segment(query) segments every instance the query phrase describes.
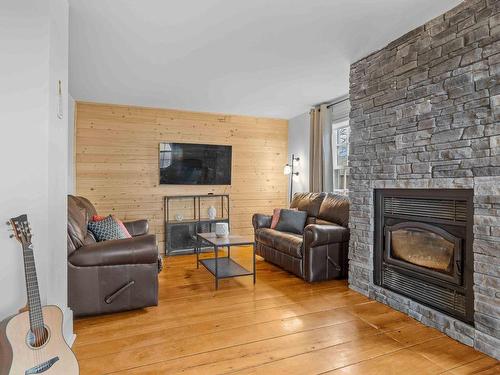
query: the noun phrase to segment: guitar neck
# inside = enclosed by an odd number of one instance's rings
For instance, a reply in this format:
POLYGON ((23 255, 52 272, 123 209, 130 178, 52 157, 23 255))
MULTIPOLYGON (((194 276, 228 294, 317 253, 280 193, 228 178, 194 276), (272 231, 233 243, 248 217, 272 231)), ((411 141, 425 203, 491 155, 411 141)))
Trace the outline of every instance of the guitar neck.
POLYGON ((29 245, 23 246, 23 252, 25 276, 26 282, 27 296, 29 311, 30 325, 32 332, 36 329, 44 326, 42 310, 37 277, 36 268, 33 249, 33 245, 30 243, 29 245))

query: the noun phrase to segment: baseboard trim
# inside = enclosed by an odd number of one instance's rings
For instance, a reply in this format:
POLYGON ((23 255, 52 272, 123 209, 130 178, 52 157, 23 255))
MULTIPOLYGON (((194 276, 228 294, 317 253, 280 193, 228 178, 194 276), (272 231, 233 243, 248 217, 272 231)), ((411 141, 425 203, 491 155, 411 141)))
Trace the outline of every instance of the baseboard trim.
POLYGON ((65 341, 71 349, 76 339, 76 334, 73 333, 69 338, 67 337, 65 337, 65 341))
POLYGON ((65 307, 63 311, 63 317, 64 321, 63 326, 63 332, 64 338, 67 344, 68 344, 71 348, 76 338, 76 336, 73 331, 73 314, 72 310, 68 307, 65 307))

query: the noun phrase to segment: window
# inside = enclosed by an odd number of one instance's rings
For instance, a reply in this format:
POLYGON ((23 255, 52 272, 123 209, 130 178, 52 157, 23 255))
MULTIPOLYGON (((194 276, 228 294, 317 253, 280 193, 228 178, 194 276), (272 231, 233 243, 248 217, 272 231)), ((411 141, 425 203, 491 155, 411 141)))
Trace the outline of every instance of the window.
POLYGON ((349 151, 349 134, 350 136, 349 120, 332 123, 332 150, 333 172, 333 190, 337 192, 345 193, 347 190, 349 182, 348 157, 349 151))

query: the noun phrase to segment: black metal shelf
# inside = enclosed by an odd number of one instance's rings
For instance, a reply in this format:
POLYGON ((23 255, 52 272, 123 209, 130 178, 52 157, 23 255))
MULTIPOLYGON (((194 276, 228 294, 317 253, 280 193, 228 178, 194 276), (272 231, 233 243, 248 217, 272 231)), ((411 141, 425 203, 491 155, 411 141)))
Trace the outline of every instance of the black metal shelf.
POLYGON ((206 232, 215 232, 215 224, 221 222, 230 224, 230 203, 228 194, 211 194, 201 195, 186 195, 164 196, 164 216, 165 234, 164 232, 165 252, 168 255, 194 253, 196 246, 196 234, 206 232), (181 220, 176 220, 171 217, 172 203, 181 200, 190 201, 192 216, 181 220), (220 209, 219 215, 223 215, 212 219, 206 217, 202 217, 201 208, 203 201, 214 200, 215 197, 216 204, 220 209))
POLYGON ((253 273, 242 266, 230 258, 224 257, 222 258, 217 258, 201 259, 199 262, 213 275, 218 277, 218 279, 253 275, 253 273), (216 263, 217 265, 217 274, 216 271, 216 263))
POLYGON ((186 219, 188 220, 183 219, 182 221, 171 221, 167 223, 170 225, 176 225, 176 224, 180 225, 190 223, 209 223, 224 222, 228 222, 230 218, 223 218, 207 219, 201 218, 203 219, 186 219))

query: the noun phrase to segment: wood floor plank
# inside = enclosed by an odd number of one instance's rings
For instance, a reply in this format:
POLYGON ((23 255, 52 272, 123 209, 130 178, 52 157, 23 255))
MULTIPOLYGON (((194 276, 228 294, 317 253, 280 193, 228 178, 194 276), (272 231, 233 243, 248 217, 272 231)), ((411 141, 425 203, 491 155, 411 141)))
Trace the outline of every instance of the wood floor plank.
POLYGON ((86 359, 81 367, 82 370, 97 373, 96 371, 110 371, 115 368, 122 370, 129 368, 130 364, 137 365, 142 365, 160 358, 172 358, 225 348, 249 342, 254 342, 287 335, 298 332, 334 325, 346 319, 353 319, 349 316, 333 314, 329 311, 301 316, 232 329, 222 330, 214 333, 192 337, 182 338, 178 340, 165 340, 162 346, 154 342, 150 345, 136 349, 127 349, 120 352, 86 359))
POLYGON ((404 325, 393 331, 384 332, 386 335, 406 346, 412 346, 426 342, 433 339, 444 337, 444 334, 433 328, 427 327, 420 323, 414 321, 403 324, 404 325))
POLYGON ((439 373, 443 369, 431 361, 406 349, 398 351, 374 358, 355 364, 343 367, 339 369, 325 373, 329 375, 399 375, 406 374, 433 375, 439 373))
MULTIPOLYGON (((163 362, 127 371, 125 374, 206 374, 222 374, 253 367, 285 358, 290 358, 301 354, 350 341, 357 338, 373 336, 378 333, 375 329, 360 320, 356 320, 327 327, 310 330, 298 333, 236 346, 215 351, 206 352, 196 355, 163 362)), ((381 338, 381 340, 389 341, 386 338, 381 338)), ((398 344, 391 340, 396 346, 398 344)))
MULTIPOLYGON (((200 374, 204 375, 233 373, 248 374, 281 374, 358 373, 362 371, 381 371, 386 366, 390 372, 393 367, 409 368, 405 374, 449 373, 461 375, 477 370, 487 374, 495 368, 483 355, 444 336, 440 332, 424 326, 405 315, 349 289, 345 280, 310 284, 258 258, 257 264, 257 285, 253 284, 251 278, 223 280, 219 290, 215 290, 213 277, 202 268, 196 269, 194 255, 169 257, 164 271, 160 275, 160 304, 156 307, 116 314, 80 319, 75 322, 76 339, 74 350, 80 362, 81 374, 200 374), (421 364, 412 368, 406 361, 409 354, 421 359, 421 364), (443 346, 457 348, 456 354, 443 346)), ((252 261, 246 250, 234 256, 243 263, 252 261)))
POLYGON ((364 360, 365 360, 402 349, 402 345, 384 335, 374 335, 325 348, 294 356, 289 357, 282 360, 270 362, 271 363, 235 372, 239 374, 288 374, 292 375, 313 374, 317 374, 325 372, 364 360))
POLYGON ((432 332, 427 332, 428 338, 423 334, 427 328, 416 322, 414 322, 394 332, 390 332, 374 337, 367 337, 351 343, 347 343, 318 351, 300 355, 242 371, 235 372, 239 374, 304 374, 304 363, 307 363, 307 373, 316 374, 333 371, 331 370, 343 367, 388 353, 400 350, 405 346, 411 345, 415 342, 427 341, 441 336, 435 333, 431 335, 432 332), (385 336, 390 339, 391 333, 394 333, 395 338, 391 338, 395 341, 387 340, 385 336), (405 341, 400 339, 405 337, 405 341))
POLYGON ((486 357, 486 356, 470 347, 460 343, 446 336, 427 343, 419 344, 410 348, 410 350, 419 354, 435 363, 446 370, 448 370, 479 359, 486 357))
POLYGON ((496 375, 500 374, 500 363, 494 359, 490 357, 485 357, 466 364, 462 365, 450 370, 443 373, 443 374, 448 375, 496 375))
POLYGON ((150 330, 141 332, 137 331, 131 336, 129 332, 124 338, 119 333, 110 339, 109 337, 98 342, 94 342, 76 347, 75 352, 82 358, 90 358, 98 353, 99 355, 115 353, 124 350, 134 349, 150 345, 170 344, 180 339, 185 339, 189 337, 200 336, 226 330, 245 329, 262 324, 268 324, 277 321, 284 325, 294 325, 298 319, 308 320, 316 316, 327 324, 331 323, 331 317, 336 323, 341 322, 355 320, 356 318, 341 308, 334 310, 327 307, 330 302, 318 300, 311 308, 304 306, 292 306, 249 313, 227 318, 220 318, 216 315, 212 315, 210 320, 199 322, 193 321, 187 324, 169 327, 155 326, 150 330))

